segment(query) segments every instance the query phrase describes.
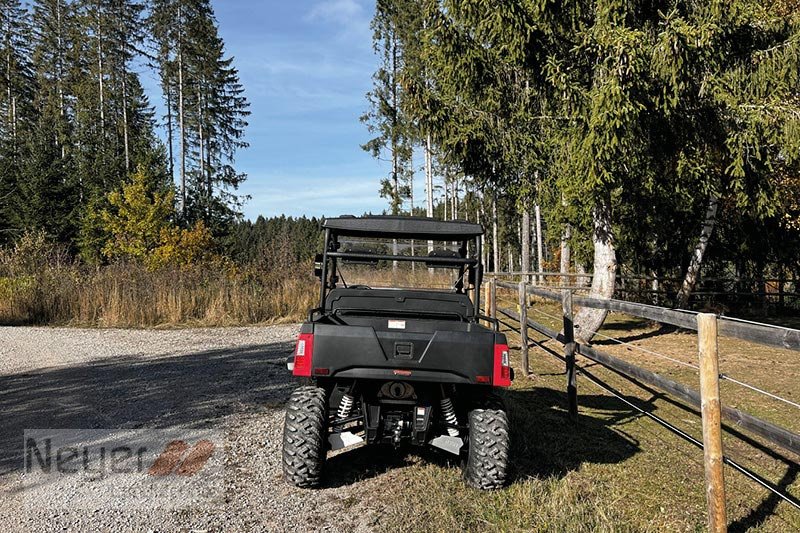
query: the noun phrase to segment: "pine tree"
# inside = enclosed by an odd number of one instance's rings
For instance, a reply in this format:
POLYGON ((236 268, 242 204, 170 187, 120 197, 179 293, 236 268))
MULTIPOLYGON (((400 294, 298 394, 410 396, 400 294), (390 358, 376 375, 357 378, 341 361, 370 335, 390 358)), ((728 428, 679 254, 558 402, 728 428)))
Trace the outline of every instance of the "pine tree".
POLYGON ((12 218, 15 227, 42 229, 63 242, 71 242, 76 233, 76 194, 80 186, 73 170, 71 135, 72 100, 69 90, 69 61, 75 24, 74 11, 64 0, 38 0, 33 3, 31 18, 31 60, 34 78, 31 117, 27 122, 24 134, 18 141, 22 153, 13 200, 12 218))
POLYGON ((194 191, 193 200, 194 218, 203 220, 213 227, 220 227, 237 214, 240 200, 234 192, 247 177, 233 167, 237 151, 249 146, 243 139, 249 113, 247 100, 232 58, 226 57, 223 40, 219 37, 213 14, 209 7, 193 20, 190 26, 191 35, 195 36, 188 49, 191 60, 187 66, 193 90, 190 100, 193 104, 188 116, 196 134, 189 139, 190 157, 193 163, 194 191))
POLYGON ((375 137, 361 147, 378 159, 388 158, 391 163, 390 176, 381 182, 380 196, 389 199, 390 213, 396 215, 401 213, 404 199, 410 195, 409 184, 412 172, 411 163, 413 149, 412 132, 412 124, 402 109, 403 94, 400 79, 404 61, 398 17, 402 6, 398 6, 393 2, 380 0, 377 4, 375 15, 372 22, 374 50, 381 60, 381 65, 374 75, 373 90, 367 95, 371 109, 361 119, 375 137))
POLYGON ((63 145, 56 142, 61 132, 61 123, 57 108, 53 108, 41 113, 26 138, 23 148, 25 155, 21 164, 21 176, 16 188, 16 193, 13 198, 12 223, 18 228, 43 230, 60 242, 73 243, 77 230, 75 223, 79 210, 75 202, 76 194, 75 182, 69 178, 69 159, 64 157, 63 145))
POLYGON ((18 182, 21 172, 24 139, 35 116, 33 112, 33 102, 35 83, 30 57, 30 23, 28 13, 19 0, 1 0, 0 5, 0 30, 2 34, 0 45, 0 56, 3 66, 3 74, 0 78, 0 136, 0 243, 7 241, 13 235, 13 200, 17 193, 18 182))
POLYGON ((186 221, 202 219, 215 228, 239 213, 240 200, 234 191, 246 177, 234 167, 236 152, 248 145, 243 139, 249 107, 232 58, 226 56, 223 40, 219 37, 213 10, 208 0, 155 0, 150 18, 167 109, 167 132, 171 166, 177 143, 178 173, 181 212, 186 221))
MULTIPOLYGON (((646 242, 653 253, 671 219, 705 221, 715 198, 767 215, 775 207, 773 183, 782 167, 795 166, 800 130, 797 126, 796 91, 800 63, 798 17, 781 11, 785 6, 753 0, 695 3, 677 1, 641 2, 598 0, 562 3, 516 2, 502 5, 466 0, 425 1, 425 20, 412 32, 401 32, 402 38, 423 43, 412 48, 426 65, 426 76, 411 76, 405 86, 415 118, 429 124, 442 151, 470 175, 523 201, 549 201, 552 210, 561 209, 572 230, 572 240, 591 241, 594 254, 593 295, 608 298, 613 292, 621 243, 646 242)), ((584 311, 576 318, 585 339, 591 338, 605 316, 584 311)), ((687 252, 696 237, 683 239, 682 245, 687 252)))
POLYGON ((107 193, 126 181, 132 169, 142 167, 154 181, 153 186, 161 187, 164 179, 163 158, 154 130, 155 125, 153 113, 143 92, 138 76, 133 70, 133 61, 143 45, 143 4, 134 0, 79 0, 76 5, 79 32, 73 40, 74 48, 70 57, 72 88, 75 95, 73 134, 75 169, 81 188, 80 197, 83 210, 80 222, 80 243, 82 256, 89 261, 99 261, 103 235, 97 213, 107 208, 107 193))
POLYGON ((39 113, 55 114, 54 122, 56 130, 53 142, 59 147, 63 159, 67 159, 69 151, 68 140, 70 133, 70 96, 68 91, 69 55, 72 49, 72 40, 76 34, 74 10, 65 0, 37 0, 33 3, 32 20, 33 54, 32 60, 35 66, 38 89, 36 106, 39 113))

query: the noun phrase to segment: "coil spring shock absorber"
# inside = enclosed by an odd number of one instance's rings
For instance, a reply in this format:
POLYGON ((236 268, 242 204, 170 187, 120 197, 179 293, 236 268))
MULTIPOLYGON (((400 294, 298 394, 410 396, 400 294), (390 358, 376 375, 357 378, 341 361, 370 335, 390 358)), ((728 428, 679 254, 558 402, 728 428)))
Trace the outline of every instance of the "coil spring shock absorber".
POLYGON ((353 396, 349 393, 345 393, 342 397, 337 412, 337 418, 341 420, 347 418, 350 414, 355 400, 353 396))
MULTIPOLYGON (((447 397, 443 397, 440 402, 440 406, 442 417, 447 424, 454 426, 458 423, 454 408, 451 399, 447 397)), ((458 429, 454 427, 447 427, 447 432, 449 436, 456 437, 459 435, 458 429)))

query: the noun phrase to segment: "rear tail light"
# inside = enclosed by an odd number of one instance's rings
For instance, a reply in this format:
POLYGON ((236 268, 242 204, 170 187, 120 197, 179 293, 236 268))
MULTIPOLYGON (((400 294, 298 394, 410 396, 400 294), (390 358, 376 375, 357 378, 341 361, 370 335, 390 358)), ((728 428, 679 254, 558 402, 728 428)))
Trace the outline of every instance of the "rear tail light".
POLYGON ((511 372, 509 352, 509 347, 505 344, 496 344, 494 347, 494 358, 493 381, 493 386, 508 387, 511 385, 511 372))
POLYGON ((313 342, 313 334, 307 333, 301 333, 298 339, 294 356, 293 376, 297 376, 310 377, 312 370, 313 342))

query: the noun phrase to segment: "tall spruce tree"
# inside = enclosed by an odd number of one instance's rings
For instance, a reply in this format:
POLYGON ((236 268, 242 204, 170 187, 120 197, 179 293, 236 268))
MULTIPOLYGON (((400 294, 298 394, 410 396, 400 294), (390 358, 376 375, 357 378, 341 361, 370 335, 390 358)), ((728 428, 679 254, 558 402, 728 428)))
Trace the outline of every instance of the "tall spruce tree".
POLYGON ((226 55, 223 41, 219 36, 213 10, 208 0, 155 0, 149 20, 156 47, 167 113, 167 130, 170 159, 176 155, 181 215, 188 221, 203 219, 211 227, 218 228, 238 214, 240 200, 235 191, 246 176, 234 168, 237 150, 247 147, 244 137, 249 106, 232 59, 226 55))
POLYGON ((189 142, 190 157, 193 164, 193 218, 202 219, 211 227, 220 227, 237 214, 240 207, 240 200, 234 192, 247 177, 234 167, 237 151, 248 146, 244 138, 249 106, 232 57, 226 57, 223 40, 219 37, 215 19, 209 7, 193 20, 190 29, 194 38, 189 48, 191 61, 187 64, 192 90, 190 100, 193 104, 188 115, 194 130, 189 142))
POLYGON ((0 5, 0 56, 3 74, 0 78, 0 243, 5 242, 13 237, 14 205, 13 201, 18 192, 17 188, 22 169, 25 138, 35 117, 33 110, 33 101, 35 90, 33 68, 30 61, 30 26, 29 13, 19 0, 1 0, 0 5))
POLYGON ((413 149, 413 126, 409 117, 404 114, 402 101, 404 97, 400 79, 404 64, 404 56, 401 19, 404 2, 378 0, 372 24, 374 49, 381 62, 373 77, 373 89, 367 95, 371 108, 361 119, 367 126, 369 132, 375 136, 361 147, 376 158, 390 161, 390 175, 381 181, 380 196, 388 199, 390 213, 396 215, 401 213, 403 207, 404 199, 410 197, 410 182, 413 171, 411 164, 413 149))
POLYGON ((21 141, 24 154, 13 199, 12 222, 16 228, 34 228, 43 230, 65 242, 71 242, 77 231, 77 194, 80 188, 78 179, 74 172, 71 136, 71 119, 73 115, 73 99, 70 93, 70 56, 76 21, 74 10, 65 0, 38 0, 33 3, 31 18, 32 63, 34 72, 35 92, 33 99, 33 114, 29 130, 21 141))
MULTIPOLYGON (((703 231, 682 246, 695 249, 687 272, 697 271, 711 230, 718 198, 730 198, 724 204, 766 213, 773 207, 773 185, 778 169, 797 163, 796 90, 800 59, 797 14, 778 13, 779 8, 756 0, 721 2, 586 0, 565 3, 513 2, 498 6, 466 0, 419 1, 426 11, 426 22, 400 36, 424 42, 417 49, 426 63, 429 80, 411 79, 408 89, 415 113, 433 126, 440 144, 468 173, 516 196, 531 194, 531 169, 538 169, 541 182, 555 187, 557 194, 546 195, 567 206, 575 238, 590 239, 594 253, 593 295, 607 298, 613 294, 619 240, 657 242, 645 231, 691 212, 703 231), (624 223, 627 206, 648 224, 624 223)), ((587 341, 602 323, 605 315, 584 310, 576 318, 587 341)))
POLYGON ((108 193, 116 189, 138 168, 153 180, 152 190, 161 190, 174 180, 175 144, 179 145, 181 206, 186 224, 201 219, 217 229, 236 216, 241 200, 234 192, 245 176, 235 168, 236 151, 247 146, 243 136, 249 109, 238 73, 219 36, 210 0, 34 0, 29 8, 19 0, 0 0, 0 57, 3 67, 0 76, 0 242, 27 228, 43 229, 80 250, 85 259, 99 260, 105 236, 99 215, 107 206, 108 193), (154 111, 143 89, 136 68, 155 56, 168 108, 167 134, 169 154, 157 136, 154 111), (151 55, 145 43, 156 42, 156 53, 151 55))
POLYGON ((144 94, 137 74, 133 69, 133 61, 143 46, 143 4, 135 0, 77 0, 76 7, 80 32, 74 39, 74 49, 71 61, 75 107, 73 132, 75 171, 80 183, 82 213, 80 227, 80 242, 82 255, 89 260, 100 260, 103 241, 102 220, 96 215, 107 207, 107 195, 126 181, 133 170, 141 167, 154 182, 150 186, 163 189, 164 172, 160 144, 155 135, 153 113, 144 94))

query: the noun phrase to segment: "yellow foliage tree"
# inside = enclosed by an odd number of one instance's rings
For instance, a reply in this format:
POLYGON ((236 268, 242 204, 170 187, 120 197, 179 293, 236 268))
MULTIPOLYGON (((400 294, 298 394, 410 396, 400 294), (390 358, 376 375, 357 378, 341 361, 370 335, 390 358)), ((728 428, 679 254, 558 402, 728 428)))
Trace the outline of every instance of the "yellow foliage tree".
POLYGON ((108 198, 111 209, 102 211, 101 216, 106 230, 111 237, 103 247, 103 255, 111 260, 123 258, 142 262, 150 268, 158 268, 173 265, 184 266, 213 258, 213 237, 203 222, 199 222, 191 229, 180 229, 172 222, 174 195, 172 191, 162 192, 154 191, 149 185, 150 181, 143 170, 139 169, 131 177, 130 181, 124 184, 121 190, 110 193, 108 198))
POLYGON ((213 247, 213 236, 203 222, 199 220, 191 230, 172 227, 161 229, 160 244, 153 252, 150 263, 152 267, 160 267, 168 265, 175 265, 186 266, 213 259, 214 255, 211 251, 213 247))
POLYGON ((103 253, 108 259, 125 258, 145 261, 160 244, 162 231, 171 227, 170 217, 173 212, 174 193, 170 191, 161 193, 151 190, 148 177, 140 167, 131 177, 130 181, 124 184, 121 191, 113 191, 107 196, 112 210, 104 210, 101 216, 107 231, 111 237, 103 248, 103 253))

